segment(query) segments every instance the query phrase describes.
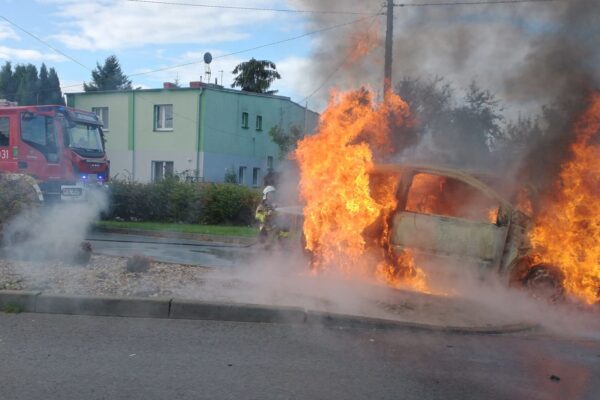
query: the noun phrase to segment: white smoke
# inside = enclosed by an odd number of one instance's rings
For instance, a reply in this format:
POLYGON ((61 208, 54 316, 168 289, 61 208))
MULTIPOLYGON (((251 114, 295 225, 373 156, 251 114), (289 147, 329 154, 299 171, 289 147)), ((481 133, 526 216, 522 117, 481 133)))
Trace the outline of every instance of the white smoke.
POLYGON ((3 228, 3 238, 2 249, 6 258, 20 260, 50 261, 55 260, 70 262, 74 260, 82 250, 82 242, 93 221, 95 221, 106 208, 108 204, 108 199, 106 193, 98 191, 85 202, 66 202, 44 205, 31 209, 26 209, 9 221, 3 228))

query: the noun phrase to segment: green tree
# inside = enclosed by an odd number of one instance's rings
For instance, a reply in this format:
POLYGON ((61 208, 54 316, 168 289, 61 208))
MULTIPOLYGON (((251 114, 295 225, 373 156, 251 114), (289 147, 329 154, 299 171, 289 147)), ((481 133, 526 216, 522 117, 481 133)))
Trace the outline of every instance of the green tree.
POLYGON ((51 104, 56 104, 65 105, 60 86, 60 82, 57 74, 53 67, 48 70, 43 62, 41 66, 38 74, 36 66, 32 64, 22 65, 17 65, 13 70, 11 62, 6 62, 0 69, 0 98, 4 98, 10 101, 15 101, 22 105, 51 104))
POLYGON ((92 73, 92 82, 88 84, 84 82, 84 89, 86 92, 93 91, 118 90, 129 90, 133 88, 131 82, 128 78, 122 71, 121 67, 117 58, 115 55, 110 55, 105 61, 104 65, 102 67, 98 62, 96 69, 92 73))
POLYGON ((50 68, 48 75, 48 84, 49 92, 45 99, 47 104, 52 104, 65 105, 65 101, 60 87, 60 82, 57 74, 54 68, 50 68))
POLYGON ((289 132, 285 132, 283 129, 276 125, 269 130, 269 135, 275 144, 277 144, 279 148, 279 158, 283 159, 292 151, 296 148, 298 141, 304 137, 302 130, 298 127, 294 125, 290 127, 289 132))
POLYGON ((272 83, 277 79, 281 78, 280 74, 276 71, 276 64, 267 60, 257 60, 253 58, 251 60, 238 64, 235 68, 232 73, 237 74, 231 87, 240 87, 244 91, 259 93, 275 93, 268 91, 272 83))
POLYGON ((37 104, 46 104, 48 103, 47 99, 51 96, 50 95, 51 90, 49 84, 48 69, 44 63, 42 63, 39 73, 39 93, 37 97, 37 104))
POLYGON ((39 83, 37 67, 31 63, 26 65, 18 65, 15 69, 15 76, 17 83, 16 101, 21 105, 33 105, 37 104, 39 91, 39 83))
POLYGON ((6 99, 10 101, 14 101, 16 96, 17 86, 15 79, 13 74, 12 65, 8 60, 0 70, 0 98, 6 99))

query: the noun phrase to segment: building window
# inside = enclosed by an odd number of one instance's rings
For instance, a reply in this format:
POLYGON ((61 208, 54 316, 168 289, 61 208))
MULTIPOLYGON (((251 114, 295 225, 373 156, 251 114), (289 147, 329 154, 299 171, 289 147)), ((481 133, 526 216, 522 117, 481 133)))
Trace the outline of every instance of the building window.
POLYGON ((92 112, 96 113, 100 120, 103 124, 103 130, 108 131, 109 129, 109 108, 107 107, 92 107, 92 112))
POLYGON ((245 166, 241 166, 239 167, 238 176, 238 183, 241 184, 245 184, 246 167, 245 166))
POLYGON ((247 112, 243 112, 242 115, 242 128, 247 129, 248 129, 249 125, 249 116, 247 112))
MULTIPOLYGON (((9 145, 9 118, 7 117, 1 117, 0 120, 0 147, 8 147, 9 145)), ((8 156, 5 157, 8 158, 8 156)))
POLYGON ((162 180, 166 178, 174 177, 174 163, 171 161, 152 161, 152 172, 151 179, 154 183, 162 180))
POLYGON ((173 130, 173 104, 164 104, 162 105, 154 105, 154 130, 159 131, 168 131, 173 130))
POLYGON ((262 131, 262 117, 261 115, 257 115, 256 120, 256 130, 258 131, 262 131))
POLYGON ((272 170, 273 168, 273 158, 272 156, 268 156, 267 159, 267 168, 268 170, 272 170))
POLYGON ((260 168, 253 168, 253 172, 252 185, 255 187, 257 187, 260 179, 260 168))

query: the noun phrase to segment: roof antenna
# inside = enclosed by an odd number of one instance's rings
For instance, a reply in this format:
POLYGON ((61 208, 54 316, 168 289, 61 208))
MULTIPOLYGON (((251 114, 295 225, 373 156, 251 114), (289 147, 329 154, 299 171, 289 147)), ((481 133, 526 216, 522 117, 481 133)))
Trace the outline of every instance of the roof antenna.
POLYGON ((205 66, 205 70, 206 82, 210 84, 211 82, 211 71, 210 64, 212 61, 212 56, 210 52, 206 52, 203 57, 204 58, 205 66))

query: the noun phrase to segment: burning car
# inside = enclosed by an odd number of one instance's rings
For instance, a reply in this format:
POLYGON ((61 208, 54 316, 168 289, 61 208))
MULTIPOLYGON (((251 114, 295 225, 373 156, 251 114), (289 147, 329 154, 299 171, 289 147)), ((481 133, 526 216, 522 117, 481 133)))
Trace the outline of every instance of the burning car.
MULTIPOLYGON (((562 277, 560 270, 552 266, 536 262, 529 239, 529 232, 533 224, 532 219, 501 196, 493 185, 500 185, 500 179, 493 176, 434 166, 401 164, 378 164, 369 171, 371 194, 376 199, 381 185, 394 186, 396 209, 382 215, 378 220, 363 231, 362 235, 368 247, 380 247, 387 262, 378 265, 377 273, 386 276, 387 283, 394 283, 394 277, 415 269, 415 259, 419 266, 434 266, 425 269, 429 286, 436 280, 434 275, 447 276, 446 267, 455 266, 465 271, 477 271, 481 274, 498 273, 508 285, 523 285, 535 293, 555 300, 563 296, 562 277)), ((277 212, 298 218, 302 211, 301 207, 279 207, 277 212)), ((302 245, 306 247, 306 237, 301 235, 302 245)), ((297 222, 294 227, 301 229, 303 223, 297 222)), ((309 249, 308 254, 315 260, 309 249)))
POLYGON ((304 205, 302 230, 305 249, 310 253, 311 269, 315 272, 331 270, 348 276, 374 278, 393 287, 408 287, 418 291, 437 292, 436 281, 444 274, 475 270, 496 273, 512 284, 518 283, 545 294, 548 289, 552 297, 563 296, 589 305, 600 303, 599 192, 600 167, 597 134, 600 130, 600 94, 591 94, 588 108, 574 121, 569 156, 561 161, 559 175, 542 191, 513 183, 505 188, 494 179, 482 174, 432 166, 384 164, 382 160, 418 156, 403 138, 410 133, 415 121, 406 102, 392 92, 381 103, 375 102, 371 91, 362 90, 333 93, 316 132, 302 139, 293 155, 300 168, 299 196, 304 205), (521 209, 499 194, 516 192, 521 209), (533 199, 537 207, 527 208, 533 199), (521 210, 531 209, 531 217, 521 210))
MULTIPOLYGON (((390 232, 382 245, 388 249, 387 253, 397 260, 407 253, 419 261, 419 265, 429 264, 437 266, 437 272, 449 265, 456 265, 460 268, 472 268, 484 272, 493 271, 501 275, 510 284, 522 283, 537 292, 550 290, 550 296, 562 296, 562 277, 558 269, 544 264, 535 265, 535 259, 529 239, 529 231, 532 226, 531 218, 503 198, 491 185, 499 179, 483 174, 476 174, 454 169, 397 164, 375 165, 371 173, 372 185, 392 177, 397 180, 396 209, 388 215, 384 225, 389 227, 390 232)), ((376 239, 381 237, 380 229, 367 229, 365 233, 376 239)))

